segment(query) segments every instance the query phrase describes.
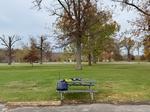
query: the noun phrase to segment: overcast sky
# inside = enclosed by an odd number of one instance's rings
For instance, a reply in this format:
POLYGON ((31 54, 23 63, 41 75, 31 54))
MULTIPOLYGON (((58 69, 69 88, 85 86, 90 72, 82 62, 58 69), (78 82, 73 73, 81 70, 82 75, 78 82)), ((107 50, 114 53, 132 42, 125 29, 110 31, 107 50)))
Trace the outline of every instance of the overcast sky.
MULTIPOLYGON (((23 38, 24 38, 23 40, 29 36, 27 35, 36 35, 34 36, 45 34, 52 34, 53 30, 52 24, 55 20, 55 17, 49 16, 48 12, 41 10, 42 11, 37 11, 37 10, 32 8, 33 6, 32 1, 34 0, 0 0, 0 36, 3 34, 7 35, 11 35, 15 34, 19 35, 23 38)), ((121 30, 123 31, 130 28, 128 27, 130 26, 127 22, 127 20, 131 20, 131 19, 135 18, 134 12, 129 12, 125 11, 121 12, 119 8, 115 10, 114 18, 120 25, 121 23, 121 30)), ((109 5, 111 8, 111 2, 108 2, 111 0, 103 0, 107 3, 103 4, 106 6, 109 5)))
POLYGON ((49 17, 44 13, 42 12, 38 12, 35 10, 31 10, 31 5, 32 7, 31 0, 0 0, 0 33, 3 34, 22 34, 20 35, 28 34, 32 34, 45 33, 45 29, 44 28, 46 21, 49 21, 49 17))

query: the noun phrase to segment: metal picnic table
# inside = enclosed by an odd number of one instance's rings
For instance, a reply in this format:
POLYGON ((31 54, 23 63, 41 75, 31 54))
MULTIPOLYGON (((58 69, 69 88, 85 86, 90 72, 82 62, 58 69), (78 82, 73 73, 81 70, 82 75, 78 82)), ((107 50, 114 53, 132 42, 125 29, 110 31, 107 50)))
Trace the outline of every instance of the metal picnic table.
POLYGON ((95 86, 95 81, 93 80, 81 80, 83 79, 79 80, 75 81, 77 80, 73 81, 71 81, 67 82, 68 86, 68 90, 60 91, 57 90, 58 93, 59 91, 60 95, 60 99, 63 100, 64 99, 64 95, 62 94, 69 93, 89 93, 92 101, 93 99, 94 101, 94 94, 96 91, 91 88, 94 86, 95 86), (80 88, 78 89, 71 89, 71 86, 75 86, 80 88), (83 87, 88 87, 86 88, 82 89, 84 88, 80 89, 81 85, 83 87))

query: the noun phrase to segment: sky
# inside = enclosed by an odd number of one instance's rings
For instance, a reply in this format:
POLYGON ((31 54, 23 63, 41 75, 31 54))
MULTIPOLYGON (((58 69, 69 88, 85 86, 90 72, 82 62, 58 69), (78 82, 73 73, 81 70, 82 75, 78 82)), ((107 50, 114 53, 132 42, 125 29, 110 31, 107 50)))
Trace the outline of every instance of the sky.
MULTIPOLYGON (((15 35, 13 34, 19 35, 22 39, 22 41, 26 40, 27 41, 29 36, 32 35, 37 36, 45 34, 50 35, 52 35, 54 30, 53 25, 54 22, 56 17, 50 16, 49 17, 49 13, 44 10, 42 10, 38 11, 37 9, 33 8, 32 0, 0 0, 0 36, 4 34, 5 35, 15 35)), ((133 11, 128 12, 127 10, 121 11, 119 6, 118 8, 116 8, 113 16, 114 20, 116 20, 121 26, 121 31, 125 31, 125 30, 130 28, 131 27, 127 20, 131 20, 135 18, 136 16, 135 12, 133 11)), ((112 8, 113 2, 109 2, 112 0, 103 0, 104 6, 107 7, 112 8)), ((19 44, 16 45, 19 46, 19 44)), ((1 45, 0 48, 2 47, 1 45)), ((53 43, 53 40, 52 41, 53 43)))
MULTIPOLYGON (((54 21, 55 20, 54 17, 49 16, 47 12, 42 10, 40 10, 40 11, 35 8, 33 8, 32 0, 0 0, 0 36, 4 34, 4 35, 8 36, 9 35, 15 35, 13 34, 20 36, 20 39, 21 37, 22 41, 27 40, 28 37, 32 35, 35 36, 37 36, 45 34, 51 34, 52 32, 52 24, 54 21)), ((19 46, 19 44, 16 45, 19 46)), ((20 43, 22 43, 21 41, 20 43)), ((0 47, 2 47, 1 45, 0 47)))

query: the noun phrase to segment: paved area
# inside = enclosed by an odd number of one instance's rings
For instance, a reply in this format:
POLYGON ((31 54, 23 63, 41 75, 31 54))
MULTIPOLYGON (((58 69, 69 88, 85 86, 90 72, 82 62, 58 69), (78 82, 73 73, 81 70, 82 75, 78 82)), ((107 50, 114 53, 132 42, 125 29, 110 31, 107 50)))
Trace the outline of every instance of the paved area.
POLYGON ((1 105, 0 106, 0 112, 150 112, 150 105, 118 105, 102 104, 93 104, 89 105, 78 105, 72 106, 74 105, 66 106, 50 107, 21 107, 13 109, 7 109, 3 107, 5 106, 1 105))
POLYGON ((0 112, 2 112, 5 107, 4 105, 0 104, 0 112))

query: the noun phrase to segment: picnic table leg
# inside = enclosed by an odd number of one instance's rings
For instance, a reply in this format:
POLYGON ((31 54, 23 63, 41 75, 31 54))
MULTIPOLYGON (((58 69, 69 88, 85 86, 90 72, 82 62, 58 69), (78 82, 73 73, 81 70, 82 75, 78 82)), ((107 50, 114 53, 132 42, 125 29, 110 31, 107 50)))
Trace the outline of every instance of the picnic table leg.
POLYGON ((94 93, 92 92, 90 92, 91 99, 93 102, 94 98, 94 93))
POLYGON ((60 92, 60 96, 61 102, 64 98, 64 97, 62 92, 60 92))
POLYGON ((91 90, 91 86, 89 86, 89 90, 91 90))

